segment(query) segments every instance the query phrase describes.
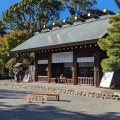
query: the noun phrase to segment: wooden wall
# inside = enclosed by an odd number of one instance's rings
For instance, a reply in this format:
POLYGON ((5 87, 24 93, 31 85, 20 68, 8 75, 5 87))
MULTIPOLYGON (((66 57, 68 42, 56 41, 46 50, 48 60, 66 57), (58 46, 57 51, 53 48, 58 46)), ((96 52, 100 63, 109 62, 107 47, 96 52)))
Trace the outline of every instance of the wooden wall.
MULTIPOLYGON (((58 49, 58 50, 55 49, 51 51, 47 52, 40 53, 36 53, 36 63, 38 59, 39 60, 42 60, 51 59, 50 57, 52 53, 66 52, 73 51, 74 55, 73 53, 74 58, 73 65, 76 69, 75 70, 73 74, 72 72, 73 79, 76 79, 77 79, 77 66, 77 61, 76 61, 78 57, 95 57, 94 66, 96 66, 99 70, 97 74, 97 86, 99 86, 100 82, 101 79, 103 74, 102 71, 100 63, 102 59, 107 55, 102 51, 100 49, 97 45, 93 44, 93 46, 92 44, 90 48, 90 45, 85 45, 85 46, 83 45, 81 49, 80 46, 75 47, 71 50, 72 49, 67 49, 67 47, 64 51, 61 47, 61 50, 58 49)), ((60 67, 62 67, 62 66, 58 64, 54 65, 56 64, 52 64, 51 69, 51 77, 56 77, 60 75, 58 74, 60 74, 64 71, 62 71, 58 68, 64 69, 60 67)), ((39 68, 40 66, 39 64, 38 67, 36 65, 36 76, 41 73, 38 73, 41 71, 37 70, 41 68, 39 68)), ((75 80, 74 82, 76 85, 76 81, 78 80, 75 80)), ((49 75, 50 77, 50 72, 49 75)))

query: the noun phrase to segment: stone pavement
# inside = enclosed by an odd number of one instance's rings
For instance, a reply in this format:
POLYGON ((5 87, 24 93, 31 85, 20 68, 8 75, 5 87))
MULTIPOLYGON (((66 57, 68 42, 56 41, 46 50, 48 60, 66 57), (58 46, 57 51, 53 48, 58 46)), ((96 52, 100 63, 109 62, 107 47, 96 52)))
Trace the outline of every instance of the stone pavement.
MULTIPOLYGON (((87 98, 82 96, 72 95, 66 94, 64 90, 60 94, 60 101, 57 101, 53 98, 48 98, 47 102, 43 104, 41 103, 28 103, 26 99, 27 96, 30 92, 35 91, 45 92, 47 90, 48 86, 37 85, 24 84, 12 83, 12 84, 9 82, 3 83, 1 81, 0 86, 0 120, 120 120, 120 101, 112 100, 110 100, 106 99, 106 100, 91 98, 87 98)), ((49 90, 51 90, 55 91, 55 89, 50 89, 54 87, 49 87, 49 90)), ((69 90, 71 90, 70 87, 69 90)))
POLYGON ((6 86, 10 85, 10 87, 17 88, 33 89, 38 89, 39 92, 39 89, 42 90, 49 92, 52 92, 63 93, 67 95, 68 94, 80 96, 89 97, 98 98, 105 99, 120 100, 120 89, 114 89, 100 88, 93 86, 88 86, 72 85, 61 84, 49 83, 40 82, 26 83, 16 83, 16 81, 14 80, 0 80, 0 85, 4 85, 5 84, 6 86))

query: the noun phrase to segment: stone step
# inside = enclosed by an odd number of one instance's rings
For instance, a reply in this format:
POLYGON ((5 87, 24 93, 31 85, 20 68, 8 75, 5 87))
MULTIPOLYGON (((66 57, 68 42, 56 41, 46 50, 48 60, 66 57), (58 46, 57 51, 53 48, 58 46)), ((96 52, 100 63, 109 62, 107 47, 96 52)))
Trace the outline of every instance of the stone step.
POLYGON ((114 92, 114 94, 119 96, 120 98, 120 92, 114 92))

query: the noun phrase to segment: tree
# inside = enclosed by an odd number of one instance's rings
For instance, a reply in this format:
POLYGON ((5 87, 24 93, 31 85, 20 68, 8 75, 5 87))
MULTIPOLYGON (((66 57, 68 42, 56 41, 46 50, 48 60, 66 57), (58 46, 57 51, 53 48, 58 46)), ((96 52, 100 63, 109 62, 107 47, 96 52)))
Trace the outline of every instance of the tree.
POLYGON ((87 10, 88 11, 91 10, 96 3, 97 3, 96 0, 62 0, 62 1, 64 4, 65 8, 67 8, 71 14, 72 15, 76 16, 80 16, 81 14, 85 14, 87 10))
POLYGON ((60 11, 64 9, 63 8, 61 1, 60 3, 60 0, 28 0, 21 0, 21 2, 19 3, 13 4, 9 9, 4 12, 3 11, 2 19, 3 23, 5 23, 7 28, 11 30, 20 30, 27 29, 28 31, 34 33, 32 32, 40 31, 42 30, 44 25, 45 25, 51 20, 55 20, 59 18, 60 11))
POLYGON ((5 33, 6 28, 2 21, 0 19, 0 36, 4 35, 6 32, 5 33))
POLYGON ((28 39, 33 35, 26 30, 22 30, 24 31, 16 31, 6 34, 2 37, 0 37, 0 68, 4 68, 6 64, 7 69, 8 68, 12 66, 12 65, 9 64, 13 64, 12 61, 15 62, 15 59, 12 58, 16 58, 17 60, 18 56, 15 54, 11 54, 9 57, 9 51, 14 48, 21 43, 28 39))
MULTIPOLYGON (((82 20, 81 21, 84 19, 87 19, 91 18, 88 16, 88 12, 89 13, 97 15, 102 15, 104 14, 103 11, 102 11, 98 9, 93 9, 93 6, 97 3, 96 0, 83 0, 85 1, 81 0, 61 0, 63 4, 65 9, 68 9, 71 15, 72 16, 70 16, 66 19, 66 23, 73 24, 71 23, 75 22, 82 20), (83 18, 83 19, 79 19, 82 18, 83 18)), ((61 19, 59 20, 58 20, 54 23, 65 24, 62 19, 62 22, 61 19)))
POLYGON ((116 3, 120 10, 120 1, 119 0, 115 0, 116 3))
POLYGON ((98 42, 98 44, 102 50, 106 51, 108 57, 107 58, 102 60, 101 64, 103 69, 103 71, 115 71, 119 69, 120 69, 120 10, 118 13, 110 18, 109 23, 111 24, 110 27, 109 26, 107 30, 108 36, 106 38, 102 39, 101 38, 98 42))
POLYGON ((28 31, 33 33, 34 32, 38 31, 40 32, 43 28, 44 30, 44 25, 48 25, 50 21, 55 21, 59 19, 61 11, 63 11, 66 9, 68 9, 70 11, 71 15, 80 15, 85 14, 87 10, 89 10, 96 4, 96 0, 21 0, 21 2, 14 4, 7 10, 4 12, 3 13, 2 17, 2 21, 6 26, 7 29, 14 30, 20 30, 27 29, 28 31))

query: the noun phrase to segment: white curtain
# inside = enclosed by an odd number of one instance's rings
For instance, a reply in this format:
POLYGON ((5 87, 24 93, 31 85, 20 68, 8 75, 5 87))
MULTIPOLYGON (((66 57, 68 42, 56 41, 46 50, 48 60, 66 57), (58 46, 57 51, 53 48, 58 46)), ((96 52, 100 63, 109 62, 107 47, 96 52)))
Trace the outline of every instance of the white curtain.
POLYGON ((69 61, 69 63, 72 62, 73 62, 73 52, 63 52, 59 53, 53 53, 52 56, 52 63, 68 63, 69 61))
POLYGON ((48 64, 48 60, 38 60, 38 64, 48 64))
MULTIPOLYGON (((52 63, 72 63, 73 61, 73 52, 62 52, 60 53, 53 53, 52 56, 52 63)), ((82 63, 87 62, 85 63, 90 62, 94 62, 94 57, 80 57, 82 58, 77 58, 77 63, 82 63)), ((48 64, 48 60, 38 60, 38 64, 48 64)))
POLYGON ((94 57, 80 57, 82 58, 77 58, 77 63, 79 63, 90 62, 94 62, 94 57))

